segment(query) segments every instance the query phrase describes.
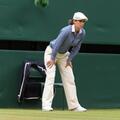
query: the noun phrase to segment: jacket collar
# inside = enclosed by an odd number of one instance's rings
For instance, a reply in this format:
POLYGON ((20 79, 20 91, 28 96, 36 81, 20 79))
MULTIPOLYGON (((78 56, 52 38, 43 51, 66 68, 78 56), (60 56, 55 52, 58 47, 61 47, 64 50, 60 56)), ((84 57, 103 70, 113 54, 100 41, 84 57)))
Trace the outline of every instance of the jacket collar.
MULTIPOLYGON (((75 33, 75 27, 73 23, 72 28, 72 32, 75 33)), ((83 33, 82 32, 82 29, 80 29, 79 34, 83 33)))

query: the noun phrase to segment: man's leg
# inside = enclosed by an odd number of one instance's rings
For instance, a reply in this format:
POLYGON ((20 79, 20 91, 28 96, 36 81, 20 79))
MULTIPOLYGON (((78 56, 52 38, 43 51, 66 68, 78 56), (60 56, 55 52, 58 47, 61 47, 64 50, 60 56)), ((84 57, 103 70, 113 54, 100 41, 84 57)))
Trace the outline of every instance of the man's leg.
POLYGON ((58 60, 58 65, 60 72, 64 88, 67 101, 68 105, 68 109, 73 109, 78 107, 79 105, 79 104, 76 91, 76 86, 74 81, 74 77, 72 68, 69 66, 65 68, 66 63, 68 56, 67 56, 63 57, 63 58, 58 60))
POLYGON ((43 92, 42 101, 42 109, 47 111, 52 110, 52 103, 54 95, 54 87, 53 89, 54 85, 55 75, 56 68, 55 64, 52 68, 48 68, 47 65, 46 66, 48 60, 50 60, 51 54, 50 56, 51 50, 52 49, 48 46, 45 52, 44 60, 46 68, 46 78, 43 92))

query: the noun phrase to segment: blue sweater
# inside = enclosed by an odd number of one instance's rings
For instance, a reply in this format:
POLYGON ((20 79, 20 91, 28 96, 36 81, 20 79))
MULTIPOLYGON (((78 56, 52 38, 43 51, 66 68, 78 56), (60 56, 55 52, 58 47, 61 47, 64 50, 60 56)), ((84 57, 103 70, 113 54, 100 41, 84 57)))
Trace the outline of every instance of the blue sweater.
POLYGON ((85 36, 85 31, 82 27, 81 32, 77 33, 74 31, 72 29, 73 26, 71 25, 69 25, 65 27, 61 29, 61 30, 58 36, 57 37, 57 38, 50 42, 50 46, 52 47, 52 51, 51 58, 53 60, 55 60, 56 54, 59 53, 63 54, 66 53, 72 46, 72 51, 71 49, 70 54, 68 58, 68 61, 71 61, 79 51, 81 46, 81 44, 85 36))

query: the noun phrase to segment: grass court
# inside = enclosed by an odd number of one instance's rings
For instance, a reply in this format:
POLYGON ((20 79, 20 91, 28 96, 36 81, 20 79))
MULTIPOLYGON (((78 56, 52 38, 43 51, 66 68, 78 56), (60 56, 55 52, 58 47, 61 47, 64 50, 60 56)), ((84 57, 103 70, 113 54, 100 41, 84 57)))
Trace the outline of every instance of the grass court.
POLYGON ((44 112, 38 109, 0 109, 0 120, 120 120, 120 109, 91 109, 86 112, 73 112, 65 110, 55 110, 51 112, 44 112))

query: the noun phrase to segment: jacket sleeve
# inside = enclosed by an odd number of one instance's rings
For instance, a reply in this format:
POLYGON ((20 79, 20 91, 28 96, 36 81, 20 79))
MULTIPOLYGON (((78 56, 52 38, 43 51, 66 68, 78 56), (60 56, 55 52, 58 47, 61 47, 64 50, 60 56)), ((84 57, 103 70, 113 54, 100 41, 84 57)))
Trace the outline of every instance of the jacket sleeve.
POLYGON ((73 47, 68 58, 68 61, 72 61, 72 59, 76 56, 79 51, 81 47, 81 45, 85 37, 85 33, 86 35, 85 30, 83 30, 83 35, 82 33, 81 39, 77 45, 73 47))
POLYGON ((66 38, 67 36, 67 31, 63 30, 61 30, 55 41, 55 44, 53 48, 52 49, 51 59, 54 60, 55 60, 56 55, 60 47, 66 38))

